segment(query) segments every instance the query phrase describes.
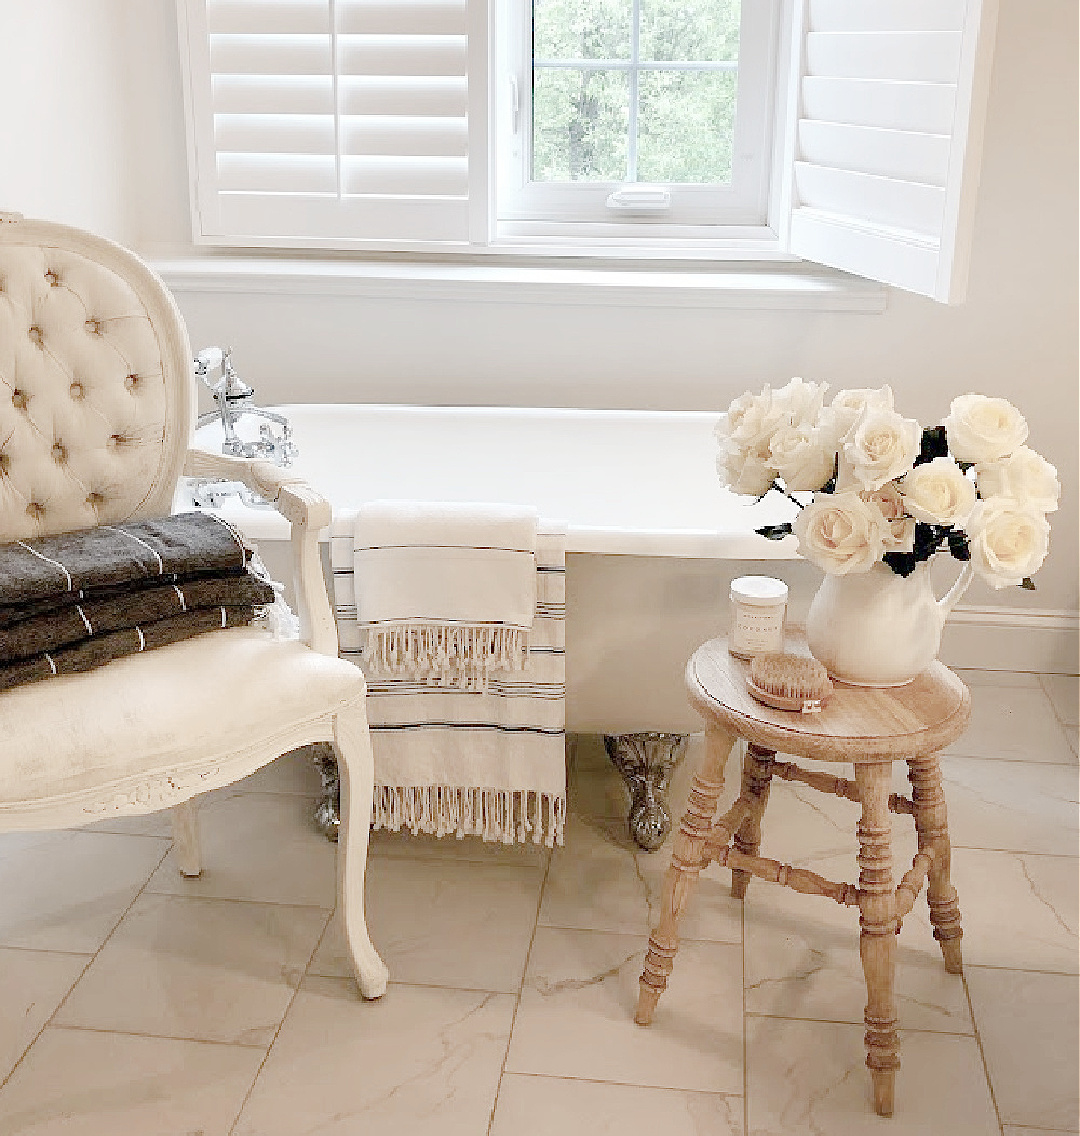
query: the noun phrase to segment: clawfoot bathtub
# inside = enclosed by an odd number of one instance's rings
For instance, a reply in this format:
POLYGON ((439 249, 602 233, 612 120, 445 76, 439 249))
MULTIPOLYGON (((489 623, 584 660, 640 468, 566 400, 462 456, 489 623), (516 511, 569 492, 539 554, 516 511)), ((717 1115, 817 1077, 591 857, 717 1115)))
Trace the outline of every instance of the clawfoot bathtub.
MULTIPOLYGON (((812 567, 797 558, 793 539, 766 541, 753 530, 790 519, 796 507, 778 497, 751 504, 720 487, 715 470, 715 412, 299 404, 274 408, 290 420, 298 453, 294 467, 341 510, 378 498, 504 502, 534 505, 543 516, 567 523, 566 712, 568 732, 601 734, 636 803, 634 833, 641 846, 656 846, 667 832, 664 786, 686 734, 700 728, 685 700, 681 680, 686 659, 701 642, 726 631, 729 580, 748 573, 780 574, 790 584, 794 619, 804 612, 817 581, 812 567)), ((272 573, 284 562, 286 533, 275 514, 225 496, 218 507, 260 550, 272 573)), ((209 450, 220 446, 220 428, 213 423, 197 432, 196 444, 209 450)))

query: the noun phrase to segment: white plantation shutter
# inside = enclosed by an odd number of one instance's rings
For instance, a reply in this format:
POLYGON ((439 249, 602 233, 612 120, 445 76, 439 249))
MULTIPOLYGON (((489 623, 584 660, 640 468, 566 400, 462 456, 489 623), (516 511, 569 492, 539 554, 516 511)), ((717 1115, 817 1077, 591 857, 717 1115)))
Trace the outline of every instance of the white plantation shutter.
POLYGON ((180 0, 181 35, 185 49, 185 88, 191 129, 197 237, 211 243, 320 245, 487 241, 488 230, 487 0, 180 0))
POLYGON ((790 108, 796 123, 791 137, 789 249, 801 257, 948 302, 963 298, 996 14, 996 0, 801 0, 801 51, 795 53, 796 75, 790 108))

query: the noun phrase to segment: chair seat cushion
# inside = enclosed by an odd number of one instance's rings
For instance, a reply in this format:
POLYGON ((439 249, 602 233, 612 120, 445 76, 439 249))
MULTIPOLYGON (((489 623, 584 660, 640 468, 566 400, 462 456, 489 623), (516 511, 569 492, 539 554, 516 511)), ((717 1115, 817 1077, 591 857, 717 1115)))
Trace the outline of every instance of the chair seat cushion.
POLYGON ((248 755, 256 761, 252 769, 315 737, 303 735, 307 726, 364 697, 363 673, 349 662, 316 653, 298 641, 278 641, 262 628, 244 627, 218 631, 115 661, 90 672, 53 678, 0 693, 0 813, 47 798, 77 798, 113 786, 128 801, 123 811, 150 811, 171 801, 154 801, 152 790, 139 797, 132 785, 166 772, 179 785, 207 777, 206 789, 223 782, 214 776, 217 764, 248 755), (285 746, 274 753, 273 742, 285 746))

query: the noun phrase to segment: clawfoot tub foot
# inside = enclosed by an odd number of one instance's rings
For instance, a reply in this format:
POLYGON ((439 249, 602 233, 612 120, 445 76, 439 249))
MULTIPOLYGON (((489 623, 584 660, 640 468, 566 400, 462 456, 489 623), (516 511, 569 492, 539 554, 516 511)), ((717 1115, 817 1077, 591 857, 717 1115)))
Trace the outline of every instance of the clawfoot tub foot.
POLYGON ((334 842, 338 841, 340 823, 340 783, 337 760, 333 749, 328 743, 317 743, 311 747, 313 760, 322 781, 322 795, 315 808, 314 819, 316 827, 330 840, 334 842))
POLYGON ((631 806, 628 818, 629 832, 635 843, 645 851, 654 851, 661 846, 671 830, 672 823, 666 799, 670 776, 685 751, 686 736, 672 733, 644 732, 618 735, 604 735, 605 750, 626 783, 631 795, 631 806))

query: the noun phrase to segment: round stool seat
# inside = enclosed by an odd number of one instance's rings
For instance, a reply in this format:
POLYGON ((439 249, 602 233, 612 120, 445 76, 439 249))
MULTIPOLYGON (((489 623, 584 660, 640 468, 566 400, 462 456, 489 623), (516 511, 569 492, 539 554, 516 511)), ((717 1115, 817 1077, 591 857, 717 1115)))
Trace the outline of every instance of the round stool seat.
MULTIPOLYGON (((691 703, 707 720, 716 719, 738 736, 766 749, 817 760, 855 763, 878 762, 935 753, 954 742, 964 732, 970 717, 970 695, 964 684, 938 661, 903 687, 871 688, 837 683, 820 713, 801 714, 770 708, 753 698, 746 687, 750 664, 729 654, 726 637, 710 640, 695 651, 686 668, 686 683, 691 703)), ((806 654, 805 639, 789 631, 787 651, 806 654)))

